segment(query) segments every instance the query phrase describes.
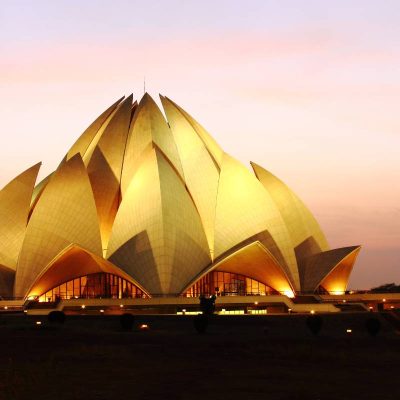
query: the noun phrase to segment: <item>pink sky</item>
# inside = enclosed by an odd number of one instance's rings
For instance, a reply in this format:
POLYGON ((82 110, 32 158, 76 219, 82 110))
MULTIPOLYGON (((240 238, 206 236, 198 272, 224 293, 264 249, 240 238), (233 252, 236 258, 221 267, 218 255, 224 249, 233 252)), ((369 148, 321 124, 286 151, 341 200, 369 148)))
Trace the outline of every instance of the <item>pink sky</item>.
POLYGON ((387 282, 400 282, 400 120, 398 111, 400 98, 400 3, 385 0, 385 6, 373 1, 338 1, 329 9, 326 2, 308 1, 216 1, 151 1, 147 2, 123 1, 4 1, 0 3, 0 110, 2 129, 0 184, 4 185, 17 174, 38 161, 43 161, 41 177, 54 169, 69 147, 92 120, 121 95, 133 92, 138 99, 143 93, 143 77, 146 76, 146 88, 154 98, 159 92, 173 99, 203 124, 226 151, 247 164, 251 160, 265 167, 282 179, 303 199, 317 217, 332 247, 362 244, 363 249, 350 280, 350 288, 365 288, 387 282))

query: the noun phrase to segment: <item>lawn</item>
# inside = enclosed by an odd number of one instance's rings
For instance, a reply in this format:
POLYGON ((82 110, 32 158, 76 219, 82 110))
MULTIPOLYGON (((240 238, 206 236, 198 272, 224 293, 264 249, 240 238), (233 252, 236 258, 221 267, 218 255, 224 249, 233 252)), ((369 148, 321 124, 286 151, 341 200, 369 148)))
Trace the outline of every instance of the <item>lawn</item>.
POLYGON ((279 399, 283 400, 310 399, 332 400, 345 399, 400 399, 400 336, 382 319, 382 330, 376 338, 370 337, 365 328, 365 320, 373 315, 368 313, 324 315, 321 333, 317 336, 312 335, 305 323, 306 316, 297 315, 243 316, 214 316, 205 335, 200 335, 193 329, 193 316, 137 316, 134 330, 128 333, 121 330, 118 316, 68 316, 64 325, 56 326, 48 323, 46 318, 0 315, 0 399, 57 399, 153 399, 168 400, 191 399, 195 400, 212 399, 279 399), (141 331, 137 328, 142 323, 149 324, 149 331, 141 331), (42 325, 35 325, 41 319, 42 325))

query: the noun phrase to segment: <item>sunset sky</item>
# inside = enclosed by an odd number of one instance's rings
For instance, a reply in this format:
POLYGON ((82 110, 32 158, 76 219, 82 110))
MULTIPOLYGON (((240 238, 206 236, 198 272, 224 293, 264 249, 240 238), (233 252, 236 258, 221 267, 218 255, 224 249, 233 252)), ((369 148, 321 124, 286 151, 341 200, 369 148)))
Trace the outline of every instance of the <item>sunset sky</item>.
POLYGON ((226 151, 246 164, 251 160, 271 171, 291 187, 310 208, 320 223, 332 247, 362 244, 363 248, 350 279, 350 288, 361 289, 389 282, 400 282, 400 1, 316 1, 243 1, 166 1, 0 0, 0 116, 1 120, 0 185, 4 186, 12 178, 38 161, 43 161, 40 178, 54 170, 70 146, 92 120, 119 97, 133 93, 138 100, 143 94, 143 78, 146 77, 146 90, 155 98, 161 93, 176 101, 203 125, 226 151))

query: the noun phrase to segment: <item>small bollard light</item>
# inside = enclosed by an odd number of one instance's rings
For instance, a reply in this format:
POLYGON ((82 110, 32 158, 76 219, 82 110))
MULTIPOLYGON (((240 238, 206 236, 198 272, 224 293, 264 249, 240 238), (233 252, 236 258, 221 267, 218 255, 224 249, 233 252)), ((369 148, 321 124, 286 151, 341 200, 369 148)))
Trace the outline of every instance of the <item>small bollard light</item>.
POLYGON ((352 329, 348 329, 347 328, 346 333, 351 334, 352 333, 352 329))
POLYGON ((8 310, 8 306, 5 306, 4 309, 7 310, 8 310))
POLYGON ((85 305, 81 305, 81 308, 84 309, 85 309, 86 306, 85 305))
POLYGON ((390 306, 391 309, 394 309, 394 306, 390 306))
POLYGON ((384 302, 386 302, 386 299, 384 298, 381 300, 384 302))
POLYGON ((148 324, 141 324, 139 327, 140 330, 149 330, 149 328, 148 324))
POLYGON ((315 314, 315 311, 313 310, 310 311, 311 314, 315 314))
POLYGON ((288 313, 291 314, 292 310, 291 308, 288 308, 288 313))
POLYGON ((36 325, 38 325, 38 326, 42 324, 42 322, 40 321, 36 321, 36 325))
POLYGON ((125 306, 122 304, 120 304, 120 308, 123 308, 125 306))
POLYGON ((104 309, 100 309, 100 313, 104 313, 104 309))
POLYGON ((255 301, 254 304, 257 305, 258 305, 258 301, 255 301))

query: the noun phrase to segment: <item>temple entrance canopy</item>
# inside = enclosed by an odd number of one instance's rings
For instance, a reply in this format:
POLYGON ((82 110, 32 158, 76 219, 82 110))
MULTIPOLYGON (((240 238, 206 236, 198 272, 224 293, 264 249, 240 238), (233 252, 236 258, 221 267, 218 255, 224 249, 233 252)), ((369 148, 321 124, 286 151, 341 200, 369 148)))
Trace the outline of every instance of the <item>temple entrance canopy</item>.
MULTIPOLYGON (((102 283, 96 283, 93 273, 99 276, 110 276, 120 278, 120 281, 114 283, 114 280, 109 280, 111 286, 119 286, 118 296, 127 286, 132 293, 148 297, 147 292, 136 283, 130 276, 110 262, 87 251, 77 246, 71 246, 53 260, 33 285, 29 291, 28 298, 35 298, 45 295, 51 290, 55 289, 55 293, 51 294, 52 300, 56 295, 58 286, 58 292, 60 296, 65 292, 65 298, 74 296, 78 289, 71 291, 71 284, 77 286, 79 282, 75 280, 80 278, 79 285, 80 294, 85 293, 85 297, 89 292, 80 292, 88 285, 95 287, 93 296, 100 296, 102 293, 98 286, 102 283), (64 289, 63 285, 70 284, 64 289), (87 280, 82 281, 83 278, 87 280)), ((107 291, 105 288, 104 297, 107 297, 107 291)), ((108 278, 104 278, 106 283, 108 278)))
POLYGON ((279 264, 270 252, 258 241, 245 246, 213 265, 207 273, 202 275, 185 293, 197 293, 202 286, 206 285, 206 281, 214 282, 220 282, 220 284, 214 286, 221 292, 236 292, 239 290, 225 290, 235 279, 244 282, 243 287, 240 291, 249 293, 254 292, 258 294, 279 293, 290 297, 294 297, 294 291, 285 273, 279 264), (219 273, 225 273, 221 276, 219 273))

